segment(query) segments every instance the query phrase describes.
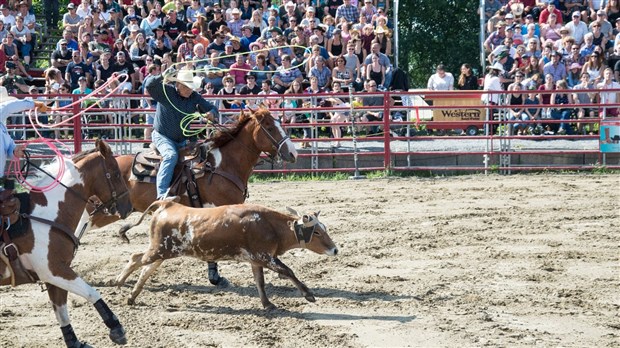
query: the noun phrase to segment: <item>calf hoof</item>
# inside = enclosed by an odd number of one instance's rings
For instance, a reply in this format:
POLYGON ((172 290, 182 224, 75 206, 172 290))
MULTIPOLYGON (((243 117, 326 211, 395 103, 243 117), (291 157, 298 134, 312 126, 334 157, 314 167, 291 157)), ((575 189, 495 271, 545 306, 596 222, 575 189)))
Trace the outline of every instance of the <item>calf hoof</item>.
POLYGON ((110 330, 109 338, 116 344, 120 345, 124 345, 127 344, 127 339, 126 337, 124 328, 120 325, 118 325, 118 326, 110 330))
POLYGON ((312 302, 316 302, 316 301, 315 297, 311 294, 308 294, 304 296, 307 301, 312 302))

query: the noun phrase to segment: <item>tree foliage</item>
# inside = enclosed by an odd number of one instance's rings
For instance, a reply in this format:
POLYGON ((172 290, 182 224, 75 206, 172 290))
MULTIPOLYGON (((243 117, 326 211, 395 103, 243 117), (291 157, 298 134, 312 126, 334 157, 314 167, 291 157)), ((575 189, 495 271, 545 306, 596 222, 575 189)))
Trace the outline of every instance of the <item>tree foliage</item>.
POLYGON ((415 88, 425 88, 429 76, 434 73, 435 66, 442 63, 446 66, 448 71, 458 76, 462 63, 468 63, 479 70, 479 32, 480 22, 478 12, 479 0, 400 0, 398 29, 399 33, 399 67, 408 72, 411 79, 411 85, 415 88))

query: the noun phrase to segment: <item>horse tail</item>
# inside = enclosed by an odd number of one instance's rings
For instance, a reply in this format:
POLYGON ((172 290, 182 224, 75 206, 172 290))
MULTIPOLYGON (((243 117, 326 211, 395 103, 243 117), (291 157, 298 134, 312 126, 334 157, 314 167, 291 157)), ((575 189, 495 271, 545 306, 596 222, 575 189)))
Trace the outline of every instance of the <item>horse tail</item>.
POLYGON ((126 237, 126 232, 132 228, 142 223, 142 222, 147 215, 158 208, 162 203, 166 203, 168 202, 156 201, 155 201, 145 210, 137 222, 133 224, 126 224, 122 226, 119 230, 118 235, 124 242, 128 243, 130 242, 127 236, 126 237))

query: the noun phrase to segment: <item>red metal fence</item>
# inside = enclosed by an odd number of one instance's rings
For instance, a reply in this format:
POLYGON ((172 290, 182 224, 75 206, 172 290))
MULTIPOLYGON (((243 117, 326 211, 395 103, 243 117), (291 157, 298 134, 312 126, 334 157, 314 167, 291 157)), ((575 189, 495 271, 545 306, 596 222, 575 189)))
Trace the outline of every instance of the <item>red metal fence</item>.
MULTIPOLYGON (((601 152, 603 143, 610 146, 608 150, 617 151, 620 125, 618 118, 607 117, 606 112, 599 112, 600 103, 555 106, 554 109, 569 109, 588 108, 594 111, 593 117, 561 121, 548 118, 527 121, 510 120, 508 109, 515 107, 504 105, 488 106, 480 104, 481 91, 461 92, 442 92, 415 91, 411 92, 382 92, 371 94, 346 93, 340 94, 278 95, 282 106, 271 110, 273 115, 287 121, 282 123, 298 146, 299 160, 293 164, 278 164, 264 163, 257 166, 256 173, 304 173, 341 172, 352 173, 389 170, 394 171, 471 172, 500 171, 506 173, 517 171, 614 169, 620 168, 620 155, 616 152, 601 152), (519 135, 512 133, 515 125, 523 125, 524 131, 542 124, 554 130, 560 122, 570 124, 570 131, 565 134, 536 134, 526 131, 519 135), (380 106, 359 106, 357 102, 373 96, 383 98, 385 102, 380 106), (321 106, 320 101, 328 98, 337 98, 346 104, 335 106, 321 106), (382 121, 367 121, 364 115, 382 113, 382 121), (346 121, 333 122, 333 112, 343 113, 346 121), (338 138, 331 137, 333 127, 340 127, 343 135, 338 138), (302 106, 290 107, 288 100, 301 100, 302 106), (303 138, 304 129, 309 138, 303 138)), ((144 107, 144 96, 122 94, 108 98, 101 107, 92 109, 67 126, 47 130, 47 137, 53 136, 77 152, 90 146, 95 138, 102 137, 107 139, 118 154, 134 153, 142 150, 143 144, 149 142, 141 137, 146 127, 144 120, 155 110, 144 107)), ((34 136, 30 125, 15 123, 8 128, 13 132, 26 132, 26 138, 34 136)), ((51 102, 66 99, 74 101, 81 97, 74 95, 46 96, 51 102)), ((240 110, 222 110, 221 122, 235 117, 240 110)), ((259 97, 234 96, 249 103, 264 100, 259 97)), ((66 116, 76 115, 83 108, 77 104, 66 116)), ((41 115, 52 122, 62 114, 41 115)), ((552 109, 549 105, 528 105, 528 108, 552 109)), ((207 96, 216 102, 224 98, 217 96, 207 96)), ((608 104, 607 108, 618 108, 619 104, 608 104)), ((90 98, 90 103, 98 100, 90 98)))

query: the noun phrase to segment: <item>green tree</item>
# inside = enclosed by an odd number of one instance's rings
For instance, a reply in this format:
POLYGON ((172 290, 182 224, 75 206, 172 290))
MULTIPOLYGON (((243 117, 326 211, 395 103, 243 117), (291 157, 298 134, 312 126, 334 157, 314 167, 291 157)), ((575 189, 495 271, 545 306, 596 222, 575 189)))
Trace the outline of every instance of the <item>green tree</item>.
POLYGON ((479 0, 400 0, 398 29, 399 33, 399 67, 408 72, 411 79, 412 88, 424 88, 430 75, 434 73, 435 66, 441 63, 447 66, 447 71, 451 72, 457 77, 460 72, 460 66, 464 63, 468 63, 479 70, 479 28, 480 24, 478 12, 479 0))

